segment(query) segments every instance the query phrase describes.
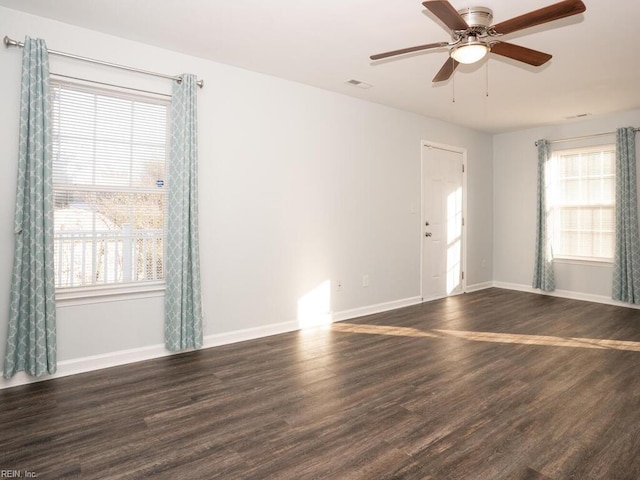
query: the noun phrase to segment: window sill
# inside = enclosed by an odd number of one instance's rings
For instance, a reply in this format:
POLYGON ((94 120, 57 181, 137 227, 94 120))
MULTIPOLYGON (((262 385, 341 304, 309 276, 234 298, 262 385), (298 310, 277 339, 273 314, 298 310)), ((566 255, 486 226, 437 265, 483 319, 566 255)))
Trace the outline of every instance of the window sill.
POLYGON ((147 298, 160 297, 164 296, 165 284, 162 280, 157 282, 133 283, 123 284, 108 286, 97 286, 57 289, 56 294, 56 307, 64 307, 130 300, 135 300, 143 298, 147 298))
POLYGON ((578 265, 594 267, 603 267, 608 268, 612 267, 613 261, 611 260, 601 260, 578 258, 554 258, 553 261, 554 263, 574 265, 578 265))

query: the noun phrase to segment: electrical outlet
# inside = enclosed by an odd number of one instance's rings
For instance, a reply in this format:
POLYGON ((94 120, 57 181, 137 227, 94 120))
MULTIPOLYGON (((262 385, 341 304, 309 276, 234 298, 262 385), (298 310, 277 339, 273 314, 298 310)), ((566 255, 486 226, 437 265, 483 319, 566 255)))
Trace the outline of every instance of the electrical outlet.
POLYGON ((362 276, 362 285, 364 288, 368 287, 370 283, 369 280, 369 275, 366 275, 366 274, 362 276))

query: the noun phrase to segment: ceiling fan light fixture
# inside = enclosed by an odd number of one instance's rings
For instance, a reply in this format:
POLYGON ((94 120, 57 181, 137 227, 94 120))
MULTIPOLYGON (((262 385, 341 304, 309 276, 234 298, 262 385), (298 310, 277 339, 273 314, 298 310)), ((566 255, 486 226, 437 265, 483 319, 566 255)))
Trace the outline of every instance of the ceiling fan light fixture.
POLYGON ((474 37, 469 36, 461 45, 454 47, 450 54, 451 57, 458 62, 464 64, 471 64, 481 60, 488 53, 489 49, 485 44, 480 42, 474 37))
POLYGON ((553 57, 546 53, 502 41, 498 37, 586 12, 583 0, 561 0, 555 3, 501 22, 493 25, 493 14, 490 8, 476 6, 457 10, 448 0, 424 0, 421 4, 451 32, 451 41, 425 44, 382 53, 370 56, 371 61, 444 47, 449 47, 449 57, 433 79, 433 83, 449 80, 459 64, 471 64, 482 60, 488 52, 533 66, 541 66, 553 57))

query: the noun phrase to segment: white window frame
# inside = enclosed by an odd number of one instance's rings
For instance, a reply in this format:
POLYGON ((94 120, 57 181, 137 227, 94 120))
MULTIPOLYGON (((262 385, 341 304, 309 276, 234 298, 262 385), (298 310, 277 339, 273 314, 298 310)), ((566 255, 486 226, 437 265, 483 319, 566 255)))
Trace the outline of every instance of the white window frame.
MULTIPOLYGON (((559 201, 559 157, 580 154, 586 154, 602 152, 612 152, 615 159, 615 144, 606 144, 602 145, 564 149, 554 149, 551 153, 551 158, 546 177, 548 200, 547 208, 550 213, 549 225, 551 233, 551 242, 555 261, 559 263, 582 264, 611 264, 613 260, 613 248, 611 257, 585 256, 573 255, 557 250, 558 237, 561 226, 560 210, 568 208, 593 210, 595 208, 611 209, 613 220, 612 229, 609 233, 612 237, 612 245, 615 241, 615 160, 614 164, 614 173, 605 176, 613 181, 614 185, 612 192, 611 203, 563 205, 559 201)), ((577 178, 586 178, 581 175, 577 178)))
MULTIPOLYGON (((58 306, 70 306, 145 298, 160 297, 164 296, 165 286, 165 279, 157 280, 136 281, 123 283, 110 283, 98 285, 92 285, 69 287, 56 287, 56 301, 58 306)), ((116 98, 137 99, 163 105, 167 107, 166 130, 165 185, 168 172, 168 162, 170 137, 169 133, 170 117, 170 97, 163 95, 154 95, 150 93, 138 93, 132 94, 124 90, 112 88, 97 87, 91 84, 78 83, 65 80, 52 79, 50 87, 52 91, 56 86, 110 96, 116 98)), ((166 200, 165 203, 165 217, 163 238, 166 238, 166 200)), ((166 242, 163 241, 163 255, 166 259, 166 242)), ((52 111, 55 99, 52 93, 52 111)), ((56 188, 54 183, 54 193, 56 188)))

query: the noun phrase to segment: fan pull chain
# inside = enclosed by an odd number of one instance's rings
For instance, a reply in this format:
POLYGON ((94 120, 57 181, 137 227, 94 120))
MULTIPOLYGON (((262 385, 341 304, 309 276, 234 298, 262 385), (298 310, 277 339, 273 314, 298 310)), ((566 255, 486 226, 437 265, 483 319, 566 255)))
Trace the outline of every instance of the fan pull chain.
POLYGON ((487 59, 486 64, 486 97, 489 97, 489 62, 487 59))
POLYGON ((456 102, 455 97, 455 73, 456 72, 452 73, 452 103, 454 103, 456 102))

